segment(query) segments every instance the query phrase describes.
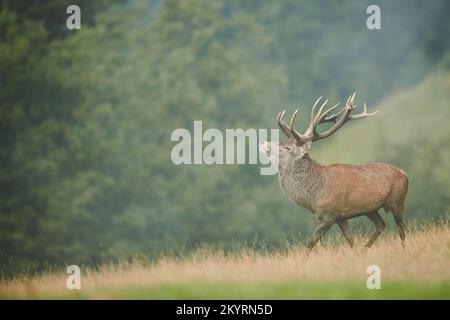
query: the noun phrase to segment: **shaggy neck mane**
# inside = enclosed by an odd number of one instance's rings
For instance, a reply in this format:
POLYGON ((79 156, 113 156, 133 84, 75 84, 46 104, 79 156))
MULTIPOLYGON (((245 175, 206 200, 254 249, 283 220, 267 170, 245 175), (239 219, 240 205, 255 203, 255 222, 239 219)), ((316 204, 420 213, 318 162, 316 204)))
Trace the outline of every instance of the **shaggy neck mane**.
POLYGON ((306 154, 303 158, 297 159, 285 167, 282 164, 279 169, 279 180, 282 187, 287 193, 291 199, 312 211, 313 211, 313 203, 318 193, 320 193, 325 183, 325 177, 322 171, 322 166, 312 159, 306 154))

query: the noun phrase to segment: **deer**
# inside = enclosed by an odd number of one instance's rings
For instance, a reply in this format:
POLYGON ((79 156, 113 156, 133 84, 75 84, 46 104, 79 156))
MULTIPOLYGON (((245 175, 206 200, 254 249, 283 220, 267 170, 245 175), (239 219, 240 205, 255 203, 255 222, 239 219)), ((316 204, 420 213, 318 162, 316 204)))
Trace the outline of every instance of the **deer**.
POLYGON ((401 244, 405 246, 406 225, 404 218, 405 201, 408 188, 408 178, 406 173, 401 169, 387 163, 374 163, 362 165, 337 164, 321 165, 308 156, 313 142, 329 137, 349 121, 363 119, 375 115, 378 111, 368 113, 366 103, 362 112, 358 114, 351 114, 355 108, 354 101, 356 93, 352 93, 347 100, 346 105, 337 112, 333 112, 338 108, 339 103, 323 112, 328 100, 324 101, 316 113, 317 108, 323 97, 318 98, 312 107, 309 126, 302 135, 293 127, 298 113, 298 108, 293 114, 288 125, 284 119, 286 110, 280 112, 277 117, 277 122, 281 130, 288 138, 288 142, 262 142, 259 146, 260 151, 266 154, 272 163, 278 166, 278 179, 281 186, 292 201, 311 212, 320 222, 306 243, 307 248, 311 251, 316 244, 334 224, 338 225, 350 247, 354 246, 354 238, 348 220, 356 217, 365 216, 375 225, 375 231, 364 247, 370 248, 382 233, 386 225, 379 212, 381 208, 392 214, 399 230, 401 244), (325 123, 332 124, 326 131, 319 132, 318 126, 325 123))

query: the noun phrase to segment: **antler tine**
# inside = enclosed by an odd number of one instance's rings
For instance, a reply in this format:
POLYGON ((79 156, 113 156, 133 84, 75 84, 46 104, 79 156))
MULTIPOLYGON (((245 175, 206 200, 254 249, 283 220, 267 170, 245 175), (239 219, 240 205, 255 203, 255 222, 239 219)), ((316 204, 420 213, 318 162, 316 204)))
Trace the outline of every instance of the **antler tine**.
MULTIPOLYGON (((336 122, 337 118, 345 111, 345 108, 342 108, 340 111, 325 118, 323 122, 336 122)), ((338 103, 332 108, 334 108, 333 110, 337 108, 338 107, 340 103, 338 103)))
POLYGON ((315 114, 315 109, 317 105, 318 101, 323 97, 320 97, 315 103, 312 108, 311 113, 311 120, 307 130, 304 135, 308 137, 312 137, 315 130, 318 124, 329 121, 323 119, 338 106, 338 104, 328 109, 323 113, 322 114, 323 109, 328 102, 329 101, 328 99, 323 102, 318 112, 316 113, 315 114))
POLYGON ((355 92, 349 96, 346 103, 346 107, 350 107, 350 109, 353 105, 354 100, 356 95, 356 92, 355 92))
POLYGON ((280 111, 277 116, 277 120, 278 122, 282 121, 282 117, 284 117, 284 115, 286 111, 287 110, 282 110, 284 111, 280 111))
POLYGON ((297 108, 296 110, 293 114, 290 120, 289 127, 291 131, 293 128, 293 124, 294 126, 295 119, 299 111, 297 108))
POLYGON ((336 119, 335 125, 334 125, 329 129, 323 133, 319 133, 317 130, 317 125, 313 127, 313 136, 312 140, 314 141, 325 138, 329 136, 335 132, 348 120, 348 116, 352 110, 354 98, 356 93, 352 93, 347 100, 346 105, 338 114, 339 114, 343 113, 344 115, 338 120, 336 119))
POLYGON ((356 94, 356 92, 355 92, 351 95, 349 105, 349 108, 353 109, 354 105, 354 101, 356 94))
POLYGON ((335 122, 338 116, 341 114, 342 110, 336 114, 334 114, 328 117, 327 116, 338 107, 340 103, 337 103, 332 107, 324 112, 321 116, 319 120, 319 123, 331 122, 335 122))
MULTIPOLYGON (((343 108, 337 113, 329 116, 330 117, 325 118, 323 122, 336 122, 340 115, 343 113, 349 108, 353 109, 353 103, 356 93, 355 91, 352 95, 351 94, 347 100, 346 104, 347 105, 343 108)), ((338 102, 332 109, 334 110, 339 104, 338 102)), ((331 109, 328 111, 332 111, 331 109)))
MULTIPOLYGON (((346 104, 347 105, 343 108, 337 113, 325 118, 325 116, 324 119, 322 122, 336 122, 340 115, 343 113, 349 108, 353 109, 353 103, 356 93, 355 91, 352 95, 351 94, 347 100, 346 104)), ((337 104, 324 113, 324 116, 327 114, 332 111, 335 110, 340 103, 337 103, 337 104)))
MULTIPOLYGON (((333 106, 322 114, 319 118, 318 125, 319 123, 332 122, 336 122, 337 118, 347 109, 345 107, 341 109, 338 113, 332 114, 331 116, 327 117, 332 111, 336 110, 340 103, 338 102, 333 106)), ((347 99, 346 107, 349 106, 351 107, 349 108, 353 108, 353 101, 355 100, 356 92, 353 92, 347 99)))
POLYGON ((349 120, 354 120, 368 117, 376 114, 378 112, 368 113, 366 104, 364 102, 364 108, 362 113, 355 115, 350 114, 353 110, 355 106, 354 101, 356 95, 355 91, 347 100, 346 106, 337 113, 327 117, 325 116, 328 114, 338 106, 336 105, 317 118, 317 121, 312 128, 312 140, 314 141, 325 138, 331 135, 335 132, 341 127, 349 120), (323 133, 318 133, 317 128, 318 124, 325 122, 336 122, 333 126, 323 133))
POLYGON ((323 97, 321 95, 315 102, 312 107, 311 109, 310 122, 308 127, 305 133, 304 132, 304 136, 310 137, 312 134, 315 121, 315 111, 316 107, 320 101, 323 97))
POLYGON ((290 120, 290 122, 289 129, 291 134, 295 140, 298 144, 303 144, 305 141, 304 137, 298 132, 295 130, 294 125, 296 117, 299 111, 298 108, 293 114, 290 120))
POLYGON ((290 139, 292 139, 293 138, 291 133, 290 132, 289 128, 288 128, 286 123, 284 120, 284 116, 286 112, 286 110, 284 110, 280 112, 277 117, 277 122, 279 126, 285 135, 290 139))
POLYGON ((322 105, 319 110, 314 119, 314 125, 318 124, 319 122, 320 124, 320 120, 322 116, 322 111, 325 106, 328 102, 328 98, 322 105))
POLYGON ((368 113, 367 110, 367 106, 365 102, 364 103, 363 108, 363 112, 359 114, 355 115, 349 115, 349 120, 354 120, 369 117, 374 115, 378 113, 378 110, 371 113, 368 113))
POLYGON ((314 121, 314 119, 315 109, 319 102, 323 97, 321 95, 316 101, 312 107, 311 109, 310 126, 311 126, 314 121))

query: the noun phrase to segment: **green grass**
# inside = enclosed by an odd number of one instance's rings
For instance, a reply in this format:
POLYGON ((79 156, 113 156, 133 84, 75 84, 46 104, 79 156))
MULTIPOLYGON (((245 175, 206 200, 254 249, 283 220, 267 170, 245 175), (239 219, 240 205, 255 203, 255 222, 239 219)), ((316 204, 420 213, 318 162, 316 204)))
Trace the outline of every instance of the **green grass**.
POLYGON ((262 282, 245 284, 224 282, 203 282, 176 284, 166 284, 154 287, 136 287, 102 290, 101 295, 96 292, 83 293, 82 291, 72 292, 61 297, 55 296, 41 296, 40 299, 91 299, 95 298, 116 299, 450 299, 450 283, 424 283, 392 282, 382 283, 382 288, 378 290, 370 290, 366 288, 365 283, 339 282, 309 282, 292 281, 288 282, 262 282))

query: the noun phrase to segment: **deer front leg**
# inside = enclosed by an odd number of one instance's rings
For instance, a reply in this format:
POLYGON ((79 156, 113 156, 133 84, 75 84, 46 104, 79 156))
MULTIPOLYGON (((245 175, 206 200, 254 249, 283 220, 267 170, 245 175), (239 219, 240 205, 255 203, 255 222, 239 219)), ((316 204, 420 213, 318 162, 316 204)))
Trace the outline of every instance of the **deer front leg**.
POLYGON ((323 219, 322 217, 322 222, 318 225, 306 244, 308 249, 311 250, 320 239, 331 227, 335 222, 335 220, 333 219, 324 217, 323 219))
POLYGON ((347 219, 341 219, 343 220, 338 220, 337 223, 349 244, 350 247, 353 247, 354 242, 354 238, 350 227, 347 219))

